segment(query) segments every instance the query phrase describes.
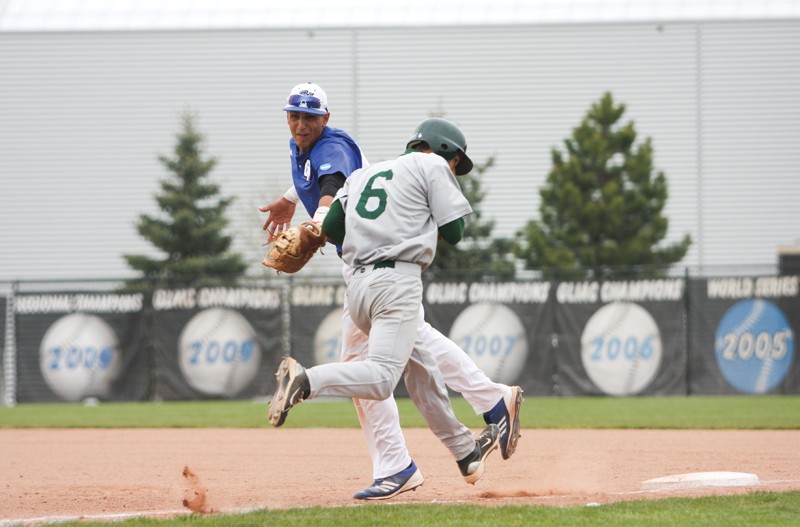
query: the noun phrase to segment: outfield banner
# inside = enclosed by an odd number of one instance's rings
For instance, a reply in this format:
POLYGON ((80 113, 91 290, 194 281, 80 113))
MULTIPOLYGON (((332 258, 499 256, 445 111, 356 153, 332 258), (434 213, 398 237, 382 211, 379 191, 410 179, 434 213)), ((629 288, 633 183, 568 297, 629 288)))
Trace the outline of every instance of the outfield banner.
POLYGON ((554 330, 549 282, 455 282, 433 281, 425 284, 424 303, 426 318, 433 326, 460 346, 492 380, 509 385, 520 385, 528 395, 551 395, 554 364, 551 343, 554 330))
POLYGON ((283 331, 280 288, 246 287, 209 287, 205 288, 159 289, 154 291, 151 299, 152 313, 152 343, 155 367, 154 398, 169 400, 228 398, 232 399, 271 395, 275 387, 275 373, 281 357, 281 336, 283 331))
POLYGON ((555 298, 557 341, 556 355, 558 378, 558 393, 565 395, 661 395, 686 393, 684 348, 685 344, 684 318, 685 294, 685 279, 655 279, 654 280, 561 282, 556 285, 555 298))
POLYGON ((796 336, 800 330, 800 276, 762 276, 758 277, 725 277, 691 280, 689 294, 689 381, 691 394, 731 394, 800 393, 800 365, 796 359, 796 336))
POLYGON ((143 400, 148 396, 148 371, 147 356, 143 351, 144 323, 142 294, 102 293, 94 292, 64 292, 15 295, 15 331, 17 367, 17 402, 79 401, 91 398, 107 401, 143 400))
POLYGON ((310 367, 340 360, 342 340, 342 309, 346 287, 343 280, 328 283, 294 282, 291 289, 290 303, 291 353, 303 366, 310 367))

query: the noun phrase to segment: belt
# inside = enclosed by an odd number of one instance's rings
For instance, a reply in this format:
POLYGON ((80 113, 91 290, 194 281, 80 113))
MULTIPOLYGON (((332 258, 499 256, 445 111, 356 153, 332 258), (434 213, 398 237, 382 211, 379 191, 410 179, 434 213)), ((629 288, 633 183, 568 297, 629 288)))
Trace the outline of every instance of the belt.
POLYGON ((419 264, 402 261, 385 260, 376 263, 355 267, 353 276, 356 277, 364 276, 372 272, 381 269, 393 269, 398 272, 405 274, 410 274, 421 275, 421 268, 419 264))

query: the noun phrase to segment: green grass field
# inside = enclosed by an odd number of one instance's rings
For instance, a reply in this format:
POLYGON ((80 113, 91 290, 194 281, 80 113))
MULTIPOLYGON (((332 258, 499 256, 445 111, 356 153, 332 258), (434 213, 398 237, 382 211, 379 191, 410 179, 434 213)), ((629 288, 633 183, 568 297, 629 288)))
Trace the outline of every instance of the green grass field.
MULTIPOLYGON (((126 527, 191 525, 201 527, 239 527, 262 526, 299 527, 319 526, 334 527, 398 526, 491 527, 542 527, 563 526, 586 527, 609 526, 652 526, 656 527, 695 526, 745 527, 760 526, 796 526, 800 516, 800 492, 783 493, 756 493, 746 496, 739 496, 623 502, 591 507, 498 506, 490 507, 471 505, 391 505, 387 503, 348 507, 326 508, 313 507, 309 508, 252 512, 247 514, 203 516, 194 515, 171 520, 139 519, 122 522, 126 527)), ((85 527, 86 523, 64 523, 73 527, 85 527)))
MULTIPOLYGON (((624 502, 591 507, 500 506, 495 507, 444 505, 404 505, 374 504, 323 509, 314 507, 285 510, 267 510, 235 515, 194 515, 162 520, 143 518, 118 522, 127 526, 154 525, 171 527, 181 525, 234 527, 256 525, 305 526, 313 525, 358 527, 375 525, 476 526, 544 526, 556 525, 585 526, 647 525, 658 526, 691 525, 714 526, 792 526, 800 524, 800 492, 770 493, 760 492, 739 496, 624 502)), ((524 428, 653 428, 676 429, 800 429, 800 396, 732 396, 728 397, 663 397, 619 398, 597 397, 527 398, 521 418, 524 428)), ((213 427, 266 428, 266 403, 250 401, 207 401, 201 402, 128 403, 101 403, 95 406, 76 404, 25 404, 10 408, 0 407, 0 428, 172 427, 191 428, 213 427)), ((358 427, 358 422, 351 401, 321 401, 302 404, 293 410, 286 427, 358 427)), ((423 421, 409 400, 401 398, 398 402, 403 427, 424 427, 423 421)), ((456 415, 469 427, 481 427, 483 422, 462 399, 453 399, 456 415)), ((79 522, 58 524, 80 526, 87 524, 79 522)))
MULTIPOLYGON (((800 396, 732 396, 728 397, 652 397, 630 398, 592 397, 528 398, 522 408, 521 420, 525 428, 574 428, 755 429, 800 429, 800 396)), ((198 402, 130 403, 102 403, 92 407, 79 404, 24 404, 12 408, 0 407, 0 428, 146 428, 163 427, 202 428, 209 427, 258 428, 266 426, 266 403, 249 401, 202 401, 198 402)), ((351 401, 309 401, 292 410, 292 417, 285 426, 301 428, 316 427, 359 427, 351 401)), ((426 427, 425 423, 409 399, 398 399, 403 427, 426 427)), ((453 398, 453 404, 457 417, 469 427, 482 427, 483 423, 462 398, 453 398)))

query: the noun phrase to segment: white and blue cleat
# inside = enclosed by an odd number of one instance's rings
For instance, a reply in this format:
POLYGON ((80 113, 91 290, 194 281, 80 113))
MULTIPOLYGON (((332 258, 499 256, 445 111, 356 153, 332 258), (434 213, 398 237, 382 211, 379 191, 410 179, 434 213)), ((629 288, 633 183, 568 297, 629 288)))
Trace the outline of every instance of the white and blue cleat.
POLYGON ((368 500, 378 500, 389 499, 401 493, 415 489, 424 483, 424 478, 414 462, 412 461, 409 467, 391 476, 384 478, 376 479, 371 486, 358 492, 353 496, 355 499, 368 500))
POLYGON ((467 483, 474 484, 481 478, 485 471, 485 460, 491 452, 497 449, 500 435, 498 426, 494 423, 490 423, 475 440, 475 447, 472 453, 457 462, 462 475, 467 483))
POLYGON ((487 424, 496 424, 500 430, 500 438, 499 443, 502 459, 507 460, 514 454, 520 435, 519 411, 523 400, 523 390, 517 386, 512 386, 507 394, 489 411, 483 414, 484 420, 487 424))

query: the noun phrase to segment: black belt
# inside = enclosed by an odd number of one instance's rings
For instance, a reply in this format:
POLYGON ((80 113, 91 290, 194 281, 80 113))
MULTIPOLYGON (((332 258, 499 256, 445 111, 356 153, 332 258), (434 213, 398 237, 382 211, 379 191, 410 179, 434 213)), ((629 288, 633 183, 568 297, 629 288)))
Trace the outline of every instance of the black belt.
POLYGON ((386 268, 395 268, 395 261, 387 260, 385 261, 381 261, 374 264, 373 265, 373 269, 386 268))

